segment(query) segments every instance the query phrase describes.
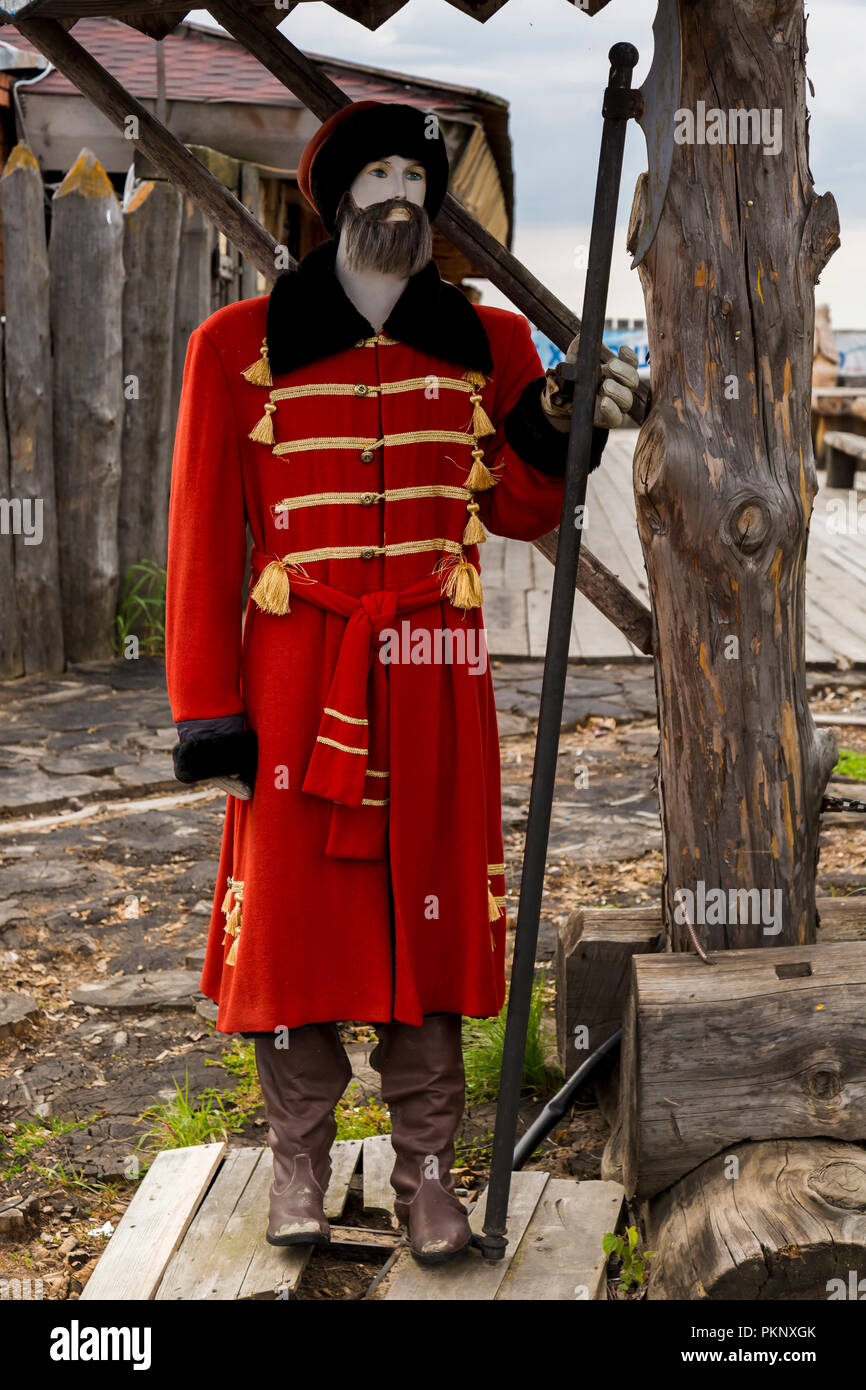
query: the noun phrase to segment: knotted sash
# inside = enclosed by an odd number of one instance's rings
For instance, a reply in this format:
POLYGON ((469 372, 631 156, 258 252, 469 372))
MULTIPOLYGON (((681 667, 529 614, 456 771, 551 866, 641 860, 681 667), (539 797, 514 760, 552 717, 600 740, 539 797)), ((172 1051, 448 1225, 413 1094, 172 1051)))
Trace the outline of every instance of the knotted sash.
MULTIPOLYGON (((432 574, 400 590, 381 590, 355 596, 313 578, 292 572, 292 600, 300 599, 347 619, 302 791, 334 802, 325 853, 334 858, 383 859, 387 833, 390 771, 389 764, 389 712, 387 663, 377 658, 377 639, 383 630, 394 626, 397 617, 442 603, 442 574, 432 574)), ((251 587, 271 558, 255 549, 252 556, 251 587)))

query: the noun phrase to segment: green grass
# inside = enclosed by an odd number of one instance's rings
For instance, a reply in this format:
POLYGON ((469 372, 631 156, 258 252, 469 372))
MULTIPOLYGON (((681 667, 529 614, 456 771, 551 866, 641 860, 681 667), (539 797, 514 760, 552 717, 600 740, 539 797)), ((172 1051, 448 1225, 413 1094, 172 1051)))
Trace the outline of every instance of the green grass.
POLYGON ((841 748, 839 752, 839 759, 832 773, 862 780, 866 780, 866 753, 861 753, 841 748))
POLYGON ((85 1129, 97 1117, 93 1116, 82 1120, 68 1121, 52 1118, 19 1122, 14 1125, 11 1137, 2 1142, 4 1158, 10 1159, 0 1169, 0 1180, 6 1181, 28 1169, 41 1173, 45 1173, 32 1156, 53 1138, 65 1135, 77 1130, 85 1129))
MULTIPOLYGON (((464 1059, 467 1101, 477 1104, 495 1099, 498 1093, 505 1033, 508 1000, 496 1018, 468 1021, 464 1026, 464 1059)), ((547 1093, 559 1076, 558 1069, 551 1073, 545 1062, 546 1049, 541 1026, 547 985, 545 977, 539 974, 533 984, 522 1083, 522 1091, 537 1095, 547 1093)))
POLYGON ((357 1100, 358 1084, 352 1082, 336 1108, 337 1140, 362 1139, 377 1135, 387 1134, 391 1132, 391 1123, 388 1111, 382 1104, 373 1099, 361 1105, 357 1100))
POLYGON ((151 1123, 136 1147, 154 1155, 162 1149, 179 1148, 227 1139, 229 1134, 241 1132, 261 1104, 260 1094, 253 1095, 245 1084, 233 1091, 222 1092, 214 1088, 204 1089, 197 1102, 190 1102, 188 1073, 187 1073, 183 1090, 175 1080, 175 1095, 169 1102, 160 1102, 146 1109, 139 1118, 151 1123))
POLYGON ((130 567, 123 578, 115 623, 115 648, 119 655, 125 655, 128 638, 137 638, 139 653, 145 655, 163 655, 165 650, 166 568, 148 559, 130 567))

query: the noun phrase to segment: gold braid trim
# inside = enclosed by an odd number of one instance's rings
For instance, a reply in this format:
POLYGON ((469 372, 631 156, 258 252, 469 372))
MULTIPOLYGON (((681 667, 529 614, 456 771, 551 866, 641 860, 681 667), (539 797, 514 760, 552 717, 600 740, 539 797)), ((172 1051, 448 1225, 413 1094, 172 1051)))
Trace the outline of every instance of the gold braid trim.
MULTIPOLYGON (((452 443, 473 445, 476 437, 461 431, 435 430, 423 430, 387 435, 378 439, 366 437, 312 437, 275 444, 273 451, 275 455, 279 455, 327 449, 337 449, 370 450, 386 446, 397 446, 421 443, 452 443)), ((464 486, 472 487, 468 480, 464 486)))
POLYGON ((336 504, 365 505, 365 499, 392 502, 424 497, 442 497, 462 501, 472 498, 467 487, 442 484, 432 484, 386 490, 382 492, 325 492, 284 499, 272 506, 272 514, 282 513, 306 507, 336 504))
MULTIPOLYGON (((360 399, 376 398, 380 396, 400 394, 416 390, 427 390, 431 384, 431 377, 415 377, 366 386, 365 392, 358 394, 357 383, 341 382, 311 383, 276 389, 271 394, 271 401, 276 402, 312 396, 356 396, 360 399)), ((437 376, 432 378, 437 389, 455 390, 470 394, 474 402, 475 385, 465 379, 437 376)))
POLYGON ((349 716, 329 707, 324 707, 323 711, 324 713, 348 723, 365 726, 370 722, 365 718, 358 718, 349 716))
POLYGON ((317 735, 317 742, 333 747, 341 751, 348 753, 367 756, 368 751, 366 748, 359 748, 343 744, 338 741, 322 735, 317 735))

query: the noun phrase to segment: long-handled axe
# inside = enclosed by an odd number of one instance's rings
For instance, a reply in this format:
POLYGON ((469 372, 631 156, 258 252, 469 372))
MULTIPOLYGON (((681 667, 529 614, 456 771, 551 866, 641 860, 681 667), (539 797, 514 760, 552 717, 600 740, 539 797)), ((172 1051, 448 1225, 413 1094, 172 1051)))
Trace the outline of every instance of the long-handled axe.
POLYGON ((610 51, 610 77, 603 104, 604 120, 577 363, 561 363, 559 374, 562 392, 573 391, 573 406, 531 789, 499 1092, 483 1234, 475 1238, 486 1259, 503 1259, 507 1246, 507 1213, 540 917, 581 536, 596 397, 627 122, 632 116, 642 124, 647 138, 650 168, 647 209, 636 253, 636 264, 652 243, 661 213, 673 156, 674 111, 680 88, 679 0, 661 0, 655 24, 656 51, 648 80, 638 92, 631 89, 631 77, 639 56, 632 44, 618 44, 610 51))

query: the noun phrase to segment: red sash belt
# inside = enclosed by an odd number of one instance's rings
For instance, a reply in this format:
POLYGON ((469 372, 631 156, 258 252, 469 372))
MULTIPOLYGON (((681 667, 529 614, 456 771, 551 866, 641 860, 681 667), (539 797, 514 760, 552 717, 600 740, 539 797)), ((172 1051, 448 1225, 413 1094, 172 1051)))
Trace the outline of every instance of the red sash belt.
MULTIPOLYGON (((389 785, 388 688, 387 664, 377 658, 378 638, 382 630, 394 627, 396 617, 443 603, 441 574, 432 574, 401 590, 381 590, 355 596, 305 575, 291 575, 291 596, 347 618, 316 739, 302 786, 302 791, 334 802, 326 853, 335 857, 378 859, 384 857, 388 818, 389 785)), ((253 550, 251 588, 271 557, 253 550)))

